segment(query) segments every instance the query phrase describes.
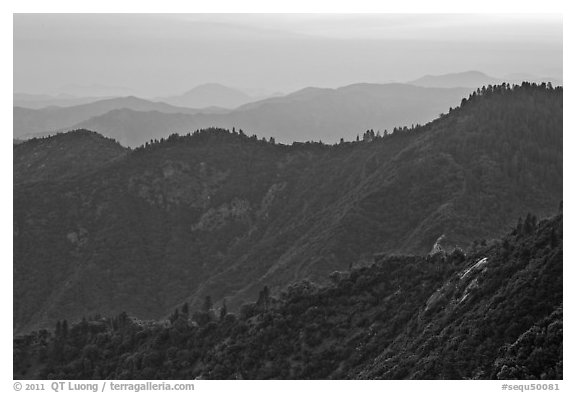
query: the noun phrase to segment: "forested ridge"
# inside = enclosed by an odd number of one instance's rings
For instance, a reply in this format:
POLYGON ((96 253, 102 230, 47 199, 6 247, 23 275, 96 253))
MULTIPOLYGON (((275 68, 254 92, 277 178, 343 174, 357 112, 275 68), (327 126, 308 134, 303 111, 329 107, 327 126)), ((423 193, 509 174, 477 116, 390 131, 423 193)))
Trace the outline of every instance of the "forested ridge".
POLYGON ((217 306, 226 300, 228 310, 238 313, 244 303, 255 299, 265 286, 274 298, 290 285, 305 280, 326 286, 330 273, 370 265, 374 254, 426 255, 436 243, 449 252, 457 248, 468 250, 478 241, 498 238, 515 226, 516 220, 530 212, 544 218, 553 215, 562 197, 562 88, 525 84, 513 88, 505 85, 480 89, 431 123, 384 130, 359 130, 358 140, 329 145, 318 142, 285 145, 251 136, 248 130, 207 129, 149 142, 134 150, 124 149, 113 141, 84 130, 28 141, 14 146, 14 334, 53 327, 57 321, 66 319, 72 324, 91 314, 117 315, 123 311, 139 319, 162 319, 187 302, 192 310, 200 309, 208 295, 217 306), (88 139, 93 147, 89 153, 82 148, 88 139))
POLYGON ((14 146, 14 162, 13 167, 15 184, 22 182, 52 181, 75 176, 83 176, 106 165, 115 160, 125 156, 129 151, 114 140, 103 137, 97 133, 86 130, 77 130, 77 131, 58 135, 58 137, 36 138, 26 142, 22 141, 14 146))
POLYGON ((55 328, 17 337, 14 342, 14 378, 83 379, 180 379, 197 378, 220 379, 324 379, 328 378, 445 379, 562 379, 562 215, 539 221, 530 213, 502 238, 477 244, 466 253, 459 249, 427 256, 376 255, 370 265, 331 273, 331 283, 323 286, 304 281, 293 284, 276 296, 271 295, 267 287, 262 288, 255 302, 244 304, 237 313, 228 313, 226 303, 215 304, 207 297, 200 308, 194 309, 186 303, 163 321, 141 321, 124 312, 114 317, 90 316, 77 323, 58 321, 55 328))

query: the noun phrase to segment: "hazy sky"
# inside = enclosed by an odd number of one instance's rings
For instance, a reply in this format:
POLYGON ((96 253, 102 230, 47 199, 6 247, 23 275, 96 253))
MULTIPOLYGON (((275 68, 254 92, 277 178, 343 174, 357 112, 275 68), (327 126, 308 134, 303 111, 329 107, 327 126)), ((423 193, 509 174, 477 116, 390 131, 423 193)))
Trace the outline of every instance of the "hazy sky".
POLYGON ((54 93, 78 90, 74 85, 89 86, 105 85, 125 88, 127 93, 149 96, 181 93, 199 84, 214 82, 236 87, 288 92, 307 86, 335 87, 358 82, 408 81, 424 75, 477 70, 499 77, 514 73, 523 73, 562 79, 562 15, 511 15, 477 14, 472 15, 408 14, 171 14, 15 14, 14 19, 14 92, 54 93))

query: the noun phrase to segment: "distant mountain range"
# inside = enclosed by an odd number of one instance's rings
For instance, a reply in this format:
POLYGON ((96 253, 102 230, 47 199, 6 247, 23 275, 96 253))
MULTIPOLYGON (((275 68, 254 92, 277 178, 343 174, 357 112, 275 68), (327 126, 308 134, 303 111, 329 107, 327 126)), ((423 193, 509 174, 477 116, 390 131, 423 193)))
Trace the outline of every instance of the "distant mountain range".
POLYGON ((255 100, 256 98, 249 95, 239 90, 214 83, 211 83, 198 86, 180 95, 176 96, 160 97, 155 100, 165 102, 172 105, 193 108, 200 108, 217 107, 233 109, 239 106, 255 100))
MULTIPOLYGON (((214 83, 210 83, 197 86, 181 95, 177 95, 153 98, 151 101, 167 103, 174 106, 197 109, 204 109, 214 107, 232 109, 244 104, 269 97, 282 95, 282 93, 270 93, 262 89, 246 89, 247 93, 242 90, 233 88, 214 83)), ((75 95, 67 93, 60 93, 55 95, 45 94, 13 93, 13 106, 35 109, 40 109, 53 106, 65 107, 84 104, 106 99, 134 96, 134 93, 127 89, 113 89, 106 90, 96 89, 91 96, 88 87, 88 91, 78 90, 84 95, 75 95), (109 95, 101 95, 107 91, 109 95)))
POLYGON ((250 103, 231 111, 213 109, 197 110, 178 107, 131 98, 108 100, 75 107, 59 109, 48 108, 37 111, 19 108, 14 108, 14 136, 18 138, 47 130, 60 131, 82 128, 90 129, 117 140, 127 146, 135 147, 149 140, 165 137, 174 132, 185 133, 199 129, 213 126, 230 128, 234 127, 284 142, 316 140, 335 142, 342 138, 350 141, 367 129, 391 131, 395 126, 424 123, 433 119, 441 112, 458 105, 472 89, 466 88, 443 89, 435 88, 425 88, 402 84, 357 84, 335 89, 307 88, 282 97, 275 97, 250 103))
MULTIPOLYGON (((190 108, 176 107, 160 102, 154 102, 131 96, 130 97, 112 98, 69 107, 50 107, 39 109, 33 109, 18 107, 14 107, 13 111, 14 117, 14 137, 28 137, 34 134, 41 133, 53 133, 64 129, 75 128, 76 124, 90 118, 104 114, 117 109, 126 109, 143 112, 153 112, 179 114, 193 114, 200 113, 200 110, 190 108)), ((206 111, 218 113, 226 112, 226 110, 215 108, 211 108, 206 111)))
POLYGON ((477 71, 433 76, 429 75, 407 83, 372 84, 362 83, 334 89, 309 87, 290 94, 259 99, 240 90, 213 83, 198 86, 181 95, 161 97, 151 101, 132 96, 101 99, 93 97, 76 97, 65 93, 55 97, 43 95, 14 94, 14 138, 21 139, 81 128, 94 130, 134 148, 152 139, 159 139, 173 132, 185 133, 207 127, 243 128, 246 132, 274 138, 282 142, 317 140, 333 143, 341 138, 349 141, 368 128, 383 132, 405 124, 417 124, 429 121, 448 108, 457 106, 462 98, 478 87, 504 83, 520 83, 524 78, 538 82, 551 81, 553 85, 560 85, 562 81, 550 80, 520 74, 510 75, 505 78, 496 78, 477 71))
POLYGON ((415 80, 408 82, 410 84, 425 87, 450 88, 457 87, 465 87, 476 88, 491 85, 505 83, 520 84, 525 81, 537 83, 546 82, 551 82, 554 86, 562 85, 562 81, 554 78, 544 78, 526 74, 511 74, 504 77, 493 77, 479 71, 468 71, 466 72, 445 74, 443 75, 427 75, 415 80))
MULTIPOLYGON (((230 311, 240 310, 245 302, 254 300, 265 285, 273 295, 304 279, 324 284, 332 272, 372 263, 374 254, 428 254, 437 243, 448 251, 458 247, 473 253, 475 239, 491 240, 515 227, 518 219, 530 212, 544 218, 556 213, 563 194, 562 163, 563 90, 525 84, 521 87, 489 89, 461 100, 459 90, 431 89, 402 85, 354 85, 339 89, 307 89, 282 100, 282 105, 265 101, 230 113, 268 113, 297 119, 303 113, 334 117, 333 125, 351 113, 371 117, 380 110, 396 107, 396 98, 405 94, 414 99, 411 108, 419 108, 435 97, 459 101, 462 105, 436 110, 445 114, 424 126, 400 127, 386 136, 365 132, 358 142, 339 143, 333 146, 317 143, 298 143, 288 146, 256 138, 236 130, 208 129, 185 136, 172 136, 131 151, 93 132, 79 131, 30 140, 14 146, 14 332, 53 326, 56 320, 76 321, 93 314, 116 315, 124 311, 140 319, 163 318, 186 301, 196 311, 209 295, 217 305, 226 299, 230 311)), ((135 112, 151 118, 181 118, 183 122, 206 114, 135 112)), ((528 251, 513 257, 522 262, 532 254, 528 251)), ((308 117, 308 125, 323 119, 308 117)), ((115 110, 119 117, 127 110, 115 110)), ((392 315, 404 312, 400 307, 392 315)))
POLYGON ((132 89, 122 86, 118 86, 103 84, 93 84, 89 85, 79 84, 68 84, 58 88, 58 94, 62 94, 80 97, 87 97, 91 96, 96 97, 112 97, 136 95, 137 93, 132 89))
POLYGON ((61 107, 65 107, 85 104, 113 97, 78 97, 65 94, 60 94, 55 96, 42 94, 13 93, 13 107, 21 107, 31 109, 39 109, 56 106, 61 107))

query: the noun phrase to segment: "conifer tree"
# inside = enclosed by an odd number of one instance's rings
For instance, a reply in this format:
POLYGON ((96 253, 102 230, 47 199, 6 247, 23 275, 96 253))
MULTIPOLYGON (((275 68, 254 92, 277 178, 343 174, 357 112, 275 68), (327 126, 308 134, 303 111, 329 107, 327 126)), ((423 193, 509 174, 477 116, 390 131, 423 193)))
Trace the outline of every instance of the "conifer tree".
POLYGON ((210 296, 206 296, 202 309, 202 311, 207 313, 208 312, 212 309, 212 301, 210 296))
POLYGON ((227 314, 227 308, 226 301, 225 298, 222 302, 222 306, 220 310, 220 320, 223 320, 227 314))

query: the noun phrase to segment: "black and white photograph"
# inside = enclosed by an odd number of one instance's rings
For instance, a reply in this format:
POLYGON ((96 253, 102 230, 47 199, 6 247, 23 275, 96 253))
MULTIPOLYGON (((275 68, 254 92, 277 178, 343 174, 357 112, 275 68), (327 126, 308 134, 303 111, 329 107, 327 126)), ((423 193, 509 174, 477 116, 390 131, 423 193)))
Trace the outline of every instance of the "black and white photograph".
POLYGON ((563 309, 564 305, 563 222, 563 13, 420 13, 415 8, 412 13, 371 12, 237 13, 227 12, 13 13, 12 210, 12 301, 5 304, 12 309, 12 390, 81 391, 133 390, 126 380, 149 381, 138 389, 155 392, 152 383, 180 381, 178 391, 200 390, 202 380, 493 380, 490 391, 564 390, 563 309), (527 388, 527 380, 539 380, 538 388, 527 388), (67 381, 60 388, 51 381, 67 381))

